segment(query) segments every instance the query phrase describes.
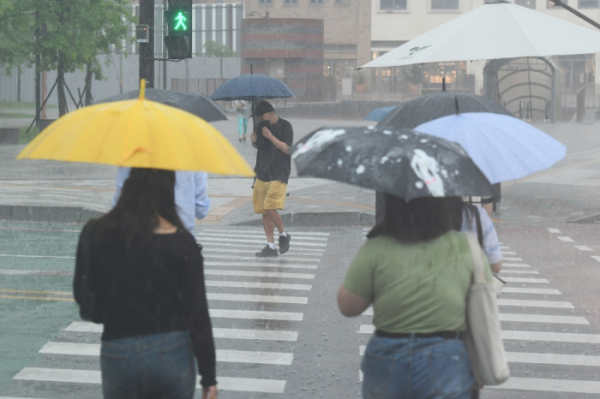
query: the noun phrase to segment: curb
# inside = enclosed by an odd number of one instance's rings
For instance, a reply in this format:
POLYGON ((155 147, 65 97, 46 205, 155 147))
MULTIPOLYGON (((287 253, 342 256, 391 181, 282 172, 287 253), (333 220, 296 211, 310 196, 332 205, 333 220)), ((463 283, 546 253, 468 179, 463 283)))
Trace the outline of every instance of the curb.
MULTIPOLYGON (((282 221, 286 226, 301 227, 337 227, 360 226, 373 226, 375 223, 375 216, 367 213, 359 212, 334 212, 324 213, 290 213, 281 215, 282 221)), ((232 226, 262 226, 262 218, 254 218, 254 219, 242 222, 233 223, 232 226)))
POLYGON ((81 207, 27 206, 6 206, 0 206, 0 220, 9 221, 43 222, 66 223, 77 223, 82 224, 93 218, 101 217, 104 213, 81 207))

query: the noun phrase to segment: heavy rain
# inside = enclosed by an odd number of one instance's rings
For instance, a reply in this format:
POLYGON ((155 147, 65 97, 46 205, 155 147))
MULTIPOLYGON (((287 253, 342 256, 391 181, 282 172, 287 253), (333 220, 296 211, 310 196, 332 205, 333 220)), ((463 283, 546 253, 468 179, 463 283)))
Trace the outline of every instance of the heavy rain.
POLYGON ((600 0, 0 0, 0 399, 241 398, 460 398, 600 398, 600 89, 600 0))

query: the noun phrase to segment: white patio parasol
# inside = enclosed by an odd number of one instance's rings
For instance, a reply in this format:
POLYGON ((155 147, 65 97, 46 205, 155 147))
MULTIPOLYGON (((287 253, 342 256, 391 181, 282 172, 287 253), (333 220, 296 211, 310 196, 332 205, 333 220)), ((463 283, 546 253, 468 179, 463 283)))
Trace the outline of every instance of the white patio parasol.
POLYGON ((545 56, 600 53, 600 33, 548 15, 509 2, 497 2, 487 4, 427 32, 361 67, 389 67, 415 64, 507 58, 534 57, 541 57, 545 56))

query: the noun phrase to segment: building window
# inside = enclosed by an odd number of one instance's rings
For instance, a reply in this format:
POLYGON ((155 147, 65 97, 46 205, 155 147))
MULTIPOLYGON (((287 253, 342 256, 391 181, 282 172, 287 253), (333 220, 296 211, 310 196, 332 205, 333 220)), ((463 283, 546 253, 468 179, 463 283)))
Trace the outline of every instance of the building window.
POLYGON ((324 4, 324 0, 310 0, 310 4, 315 5, 320 5, 324 4))
POLYGON ((434 10, 458 10, 459 8, 459 0, 431 0, 431 9, 434 10))
MULTIPOLYGON (((547 8, 562 8, 562 7, 555 5, 555 3, 551 0, 547 0, 547 8)), ((566 5, 568 5, 568 0, 562 0, 562 3, 566 5)))
POLYGON ((407 0, 381 0, 380 5, 380 9, 383 10, 406 10, 407 8, 407 0))
POLYGON ((536 0, 515 0, 515 4, 523 6, 528 8, 535 9, 536 9, 536 0))
POLYGON ((296 5, 298 4, 298 0, 284 0, 284 4, 289 5, 296 5))
POLYGON ((259 0, 259 4, 264 5, 271 5, 273 4, 273 0, 259 0))
POLYGON ((578 4, 578 8, 600 8, 599 4, 599 0, 579 0, 578 4))
POLYGON ((339 5, 348 6, 350 4, 350 0, 335 0, 334 3, 335 5, 339 5))

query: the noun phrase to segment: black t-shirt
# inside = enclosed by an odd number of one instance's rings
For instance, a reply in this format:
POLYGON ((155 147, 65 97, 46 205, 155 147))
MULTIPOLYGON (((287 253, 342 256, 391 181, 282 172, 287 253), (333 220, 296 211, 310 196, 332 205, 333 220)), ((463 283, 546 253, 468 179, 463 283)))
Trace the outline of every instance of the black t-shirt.
MULTIPOLYGON (((257 125, 258 129, 257 134, 258 138, 257 142, 258 148, 255 170, 258 179, 265 182, 274 181, 280 181, 287 184, 291 171, 291 156, 281 151, 269 140, 262 135, 262 128, 257 125)), ((279 118, 277 122, 268 128, 273 133, 274 137, 291 147, 293 142, 293 130, 291 124, 286 120, 279 118)))

